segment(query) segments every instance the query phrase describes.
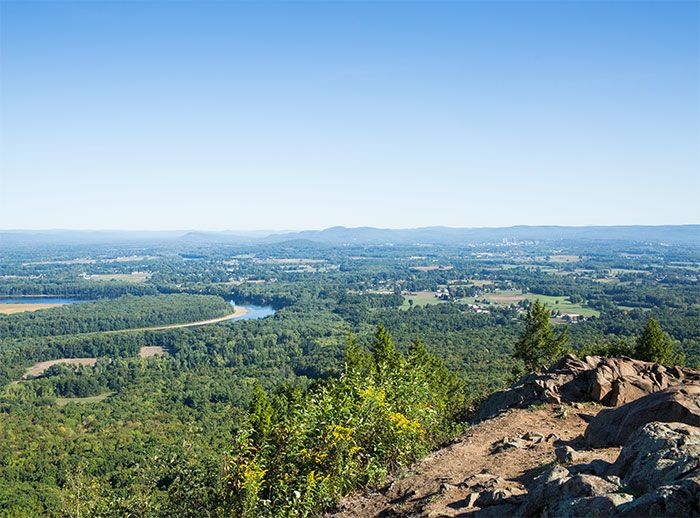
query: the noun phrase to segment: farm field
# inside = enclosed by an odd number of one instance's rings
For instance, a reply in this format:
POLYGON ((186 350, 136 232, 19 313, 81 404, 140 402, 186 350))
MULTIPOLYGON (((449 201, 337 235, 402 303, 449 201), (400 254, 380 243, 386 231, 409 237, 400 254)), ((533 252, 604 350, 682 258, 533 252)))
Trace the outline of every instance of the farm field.
POLYGON ((399 309, 406 310, 414 306, 425 306, 437 304, 446 302, 437 298, 433 292, 415 292, 417 293, 404 295, 404 300, 399 309), (409 300, 413 300, 413 304, 410 303, 409 300))
POLYGON ((551 309, 555 309, 567 314, 579 314, 588 317, 592 316, 597 317, 600 315, 600 311, 586 307, 579 303, 572 303, 568 297, 553 296, 530 294, 525 294, 524 298, 533 301, 537 299, 544 303, 551 309))
POLYGON ((652 272, 650 272, 646 270, 632 269, 620 268, 611 268, 610 273, 614 275, 627 274, 639 274, 648 275, 652 272))

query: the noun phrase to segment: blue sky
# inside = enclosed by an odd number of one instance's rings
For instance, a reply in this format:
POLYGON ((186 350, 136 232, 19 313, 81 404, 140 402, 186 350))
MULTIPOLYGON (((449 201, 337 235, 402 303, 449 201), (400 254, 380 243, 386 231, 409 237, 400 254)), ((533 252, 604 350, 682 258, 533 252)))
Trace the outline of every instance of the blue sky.
POLYGON ((321 228, 335 225, 397 227, 436 225, 467 226, 700 223, 700 3, 665 1, 360 2, 52 1, 0 1, 0 228, 210 229, 321 228))

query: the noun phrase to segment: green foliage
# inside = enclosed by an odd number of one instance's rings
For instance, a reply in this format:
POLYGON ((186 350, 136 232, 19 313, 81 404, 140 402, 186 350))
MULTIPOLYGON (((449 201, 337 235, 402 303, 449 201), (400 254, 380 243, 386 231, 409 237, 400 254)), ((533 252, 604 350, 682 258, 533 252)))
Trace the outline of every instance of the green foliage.
POLYGON ((586 345, 579 350, 577 354, 581 356, 595 356, 618 357, 625 356, 630 357, 634 357, 634 343, 629 339, 623 337, 610 340, 606 340, 598 341, 590 345, 586 345))
POLYGON ((406 465, 453 436, 464 409, 464 385, 453 376, 416 340, 405 357, 398 351, 385 328, 378 326, 372 345, 372 355, 362 351, 351 334, 346 350, 345 369, 340 378, 327 380, 305 392, 291 391, 278 393, 272 400, 274 413, 268 434, 259 434, 260 422, 271 416, 261 394, 254 397, 248 423, 236 437, 234 449, 226 467, 227 506, 235 516, 259 516, 316 515, 333 505, 340 497, 356 488, 381 483, 388 472, 406 465))
POLYGON ((651 317, 649 317, 642 333, 637 340, 634 353, 636 358, 646 361, 660 363, 666 365, 681 365, 685 362, 683 355, 675 350, 672 339, 664 332, 659 324, 651 317))
POLYGON ((9 315, 0 315, 0 338, 39 337, 117 330, 195 321, 224 316, 232 311, 232 307, 224 299, 215 296, 180 294, 135 297, 128 295, 112 300, 104 300, 74 304, 34 312, 9 315))
POLYGON ((372 342, 371 347, 375 367, 377 371, 377 375, 380 380, 390 375, 392 371, 401 368, 404 358, 396 348, 391 337, 382 324, 377 325, 376 333, 372 342))
POLYGON ((524 362, 526 369, 530 371, 538 371, 549 366, 567 353, 568 332, 566 328, 559 333, 555 332, 550 320, 550 311, 537 299, 526 313, 526 328, 520 340, 516 343, 514 357, 524 362))
POLYGON ((264 443, 271 432, 272 424, 273 410, 265 392, 259 384, 256 384, 253 391, 252 400, 249 411, 249 423, 251 431, 251 436, 254 441, 258 443, 264 443))

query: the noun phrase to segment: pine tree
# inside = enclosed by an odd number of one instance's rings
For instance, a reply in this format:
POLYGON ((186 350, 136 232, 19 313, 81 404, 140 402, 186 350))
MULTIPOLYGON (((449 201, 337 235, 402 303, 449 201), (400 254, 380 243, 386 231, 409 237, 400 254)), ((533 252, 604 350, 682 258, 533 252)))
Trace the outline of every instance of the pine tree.
POLYGON ((375 365, 378 373, 381 377, 386 373, 392 371, 400 366, 403 356, 396 348, 391 337, 382 324, 379 324, 374 338, 372 344, 372 349, 375 365))
POLYGON ((430 366, 433 358, 418 337, 409 346, 407 357, 408 364, 413 368, 424 368, 430 366))
POLYGON ((672 340, 669 335, 665 333, 657 322, 651 317, 649 317, 644 328, 642 335, 638 338, 635 349, 635 357, 644 361, 653 362, 670 365, 682 364, 684 359, 682 354, 675 353, 672 340))
POLYGON ((270 434, 272 427, 273 410, 271 405, 265 392, 260 385, 256 384, 253 390, 253 395, 249 410, 249 421, 252 431, 251 436, 256 444, 263 444, 265 440, 270 434))
POLYGON ((344 358, 345 362, 345 377, 351 380, 364 380, 370 375, 371 367, 371 358, 368 352, 362 347, 358 343, 354 333, 349 332, 344 358))
POLYGON ((523 361, 527 370, 538 371, 549 366, 567 353, 568 333, 566 329, 556 334, 550 320, 550 311, 537 299, 526 314, 526 328, 520 340, 516 343, 514 357, 523 361))

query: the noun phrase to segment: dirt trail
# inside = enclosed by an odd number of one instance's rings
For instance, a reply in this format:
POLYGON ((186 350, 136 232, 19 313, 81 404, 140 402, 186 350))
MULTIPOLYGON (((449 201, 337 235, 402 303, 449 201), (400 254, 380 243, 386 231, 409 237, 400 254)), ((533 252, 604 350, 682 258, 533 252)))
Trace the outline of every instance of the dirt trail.
MULTIPOLYGON (((424 458, 379 491, 352 495, 344 499, 336 512, 331 516, 344 517, 419 516, 464 516, 477 509, 466 507, 465 500, 470 491, 459 486, 466 478, 484 472, 499 476, 518 485, 527 485, 547 465, 555 461, 554 441, 543 441, 525 448, 511 448, 495 453, 491 452, 494 445, 505 438, 518 438, 529 432, 541 434, 546 437, 554 433, 564 442, 575 440, 581 436, 587 425, 586 417, 596 415, 602 406, 586 406, 579 409, 565 405, 565 414, 557 407, 549 405, 541 408, 512 410, 469 429, 452 444, 424 458)), ((598 458, 613 462, 619 452, 619 447, 592 451, 580 451, 582 463, 598 458)))
POLYGON ((172 329, 199 326, 216 323, 232 319, 239 318, 245 315, 249 312, 248 308, 241 306, 236 306, 234 312, 225 316, 201 321, 173 324, 159 326, 135 328, 131 328, 115 330, 105 331, 103 333, 108 334, 132 331, 154 331, 172 329))

